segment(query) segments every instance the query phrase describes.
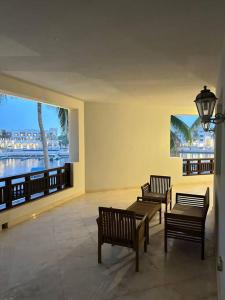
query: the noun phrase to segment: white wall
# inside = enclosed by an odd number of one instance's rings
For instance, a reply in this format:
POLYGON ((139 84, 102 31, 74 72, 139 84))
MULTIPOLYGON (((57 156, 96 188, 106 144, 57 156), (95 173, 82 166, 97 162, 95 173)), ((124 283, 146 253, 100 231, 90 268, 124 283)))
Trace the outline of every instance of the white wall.
POLYGON ((84 135, 84 104, 83 102, 72 97, 68 96, 49 90, 45 88, 30 84, 5 75, 0 75, 0 91, 38 101, 70 109, 69 117, 70 135, 70 149, 72 162, 76 162, 74 164, 73 180, 74 184, 73 188, 68 189, 64 191, 42 199, 33 203, 32 202, 19 208, 12 209, 7 212, 0 214, 0 225, 8 220, 9 226, 17 223, 27 218, 32 217, 33 213, 38 213, 48 209, 66 200, 68 200, 85 192, 85 168, 84 135))
MULTIPOLYGON (((217 255, 222 257, 224 266, 225 269, 225 122, 217 126, 216 135, 216 155, 215 186, 216 217, 217 223, 217 255)), ((217 96, 219 99, 219 103, 217 107, 217 111, 224 113, 225 111, 225 53, 221 66, 221 70, 218 83, 217 92, 217 96)), ((218 272, 218 281, 219 299, 224 300, 225 298, 225 270, 221 271, 223 272, 218 272)))
POLYGON ((186 182, 186 183, 212 180, 212 176, 202 176, 182 177, 182 160, 178 158, 170 158, 170 118, 171 114, 196 114, 196 109, 194 103, 189 107, 153 106, 148 103, 141 103, 108 104, 100 103, 85 103, 85 120, 86 186, 86 191, 91 191, 113 189, 135 187, 139 187, 148 180, 150 174, 171 175, 173 182, 186 182))

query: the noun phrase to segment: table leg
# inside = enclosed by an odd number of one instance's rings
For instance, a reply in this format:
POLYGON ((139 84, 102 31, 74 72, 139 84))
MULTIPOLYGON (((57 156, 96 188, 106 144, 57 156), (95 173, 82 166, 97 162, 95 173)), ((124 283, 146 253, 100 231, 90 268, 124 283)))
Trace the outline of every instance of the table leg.
POLYGON ((150 235, 149 230, 149 222, 150 222, 149 218, 146 218, 145 227, 146 225, 146 230, 147 240, 147 244, 149 244, 149 233, 150 235))
POLYGON ((159 222, 161 225, 162 219, 162 209, 160 207, 159 214, 159 222))

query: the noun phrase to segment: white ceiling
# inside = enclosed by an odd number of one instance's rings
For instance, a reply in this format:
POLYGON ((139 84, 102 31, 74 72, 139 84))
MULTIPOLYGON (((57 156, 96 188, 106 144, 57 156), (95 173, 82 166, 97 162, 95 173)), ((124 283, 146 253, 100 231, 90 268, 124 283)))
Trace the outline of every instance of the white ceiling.
POLYGON ((101 1, 95 0, 19 0, 1 0, 0 23, 0 72, 88 101, 124 101, 128 100, 143 101, 160 101, 162 97, 174 103, 192 101, 194 96, 202 87, 205 83, 212 87, 216 85, 219 61, 225 35, 225 1, 201 0, 105 0, 101 1))

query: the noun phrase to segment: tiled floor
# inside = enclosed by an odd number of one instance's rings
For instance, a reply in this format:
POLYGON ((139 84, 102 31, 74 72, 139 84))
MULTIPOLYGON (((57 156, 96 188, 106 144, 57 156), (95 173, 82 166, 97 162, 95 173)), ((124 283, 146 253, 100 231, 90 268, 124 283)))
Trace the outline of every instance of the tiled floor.
MULTIPOLYGON (((0 233, 0 300, 10 300, 14 299, 33 300, 39 299, 56 300, 72 299, 79 300, 89 300, 114 299, 118 300, 149 299, 155 300, 160 299, 174 300, 217 299, 214 249, 213 244, 213 213, 210 209, 207 222, 206 260, 201 262, 199 245, 178 241, 170 242, 167 257, 164 253, 163 242, 163 224, 159 226, 157 217, 150 224, 151 239, 147 254, 141 252, 140 261, 140 273, 134 273, 134 253, 130 249, 107 245, 103 245, 103 265, 97 265, 97 228, 96 223, 97 209, 99 205, 125 208, 135 200, 139 190, 122 190, 110 192, 103 192, 87 194, 24 223, 0 233)), ((178 191, 197 193, 204 193, 205 187, 193 186, 175 186, 178 191)))

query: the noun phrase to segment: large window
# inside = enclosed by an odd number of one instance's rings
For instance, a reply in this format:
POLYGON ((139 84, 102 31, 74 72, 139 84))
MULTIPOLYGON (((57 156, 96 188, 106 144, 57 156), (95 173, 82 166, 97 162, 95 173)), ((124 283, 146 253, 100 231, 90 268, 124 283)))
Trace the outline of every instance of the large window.
POLYGON ((1 95, 0 98, 0 177, 12 176, 12 175, 40 170, 46 168, 50 168, 60 166, 69 160, 68 120, 68 110, 63 108, 27 100, 18 97, 7 95, 1 95))
POLYGON ((199 117, 194 115, 171 115, 170 138, 170 155, 173 156, 187 158, 205 158, 214 157, 214 134, 211 132, 205 132, 202 128, 199 117))

